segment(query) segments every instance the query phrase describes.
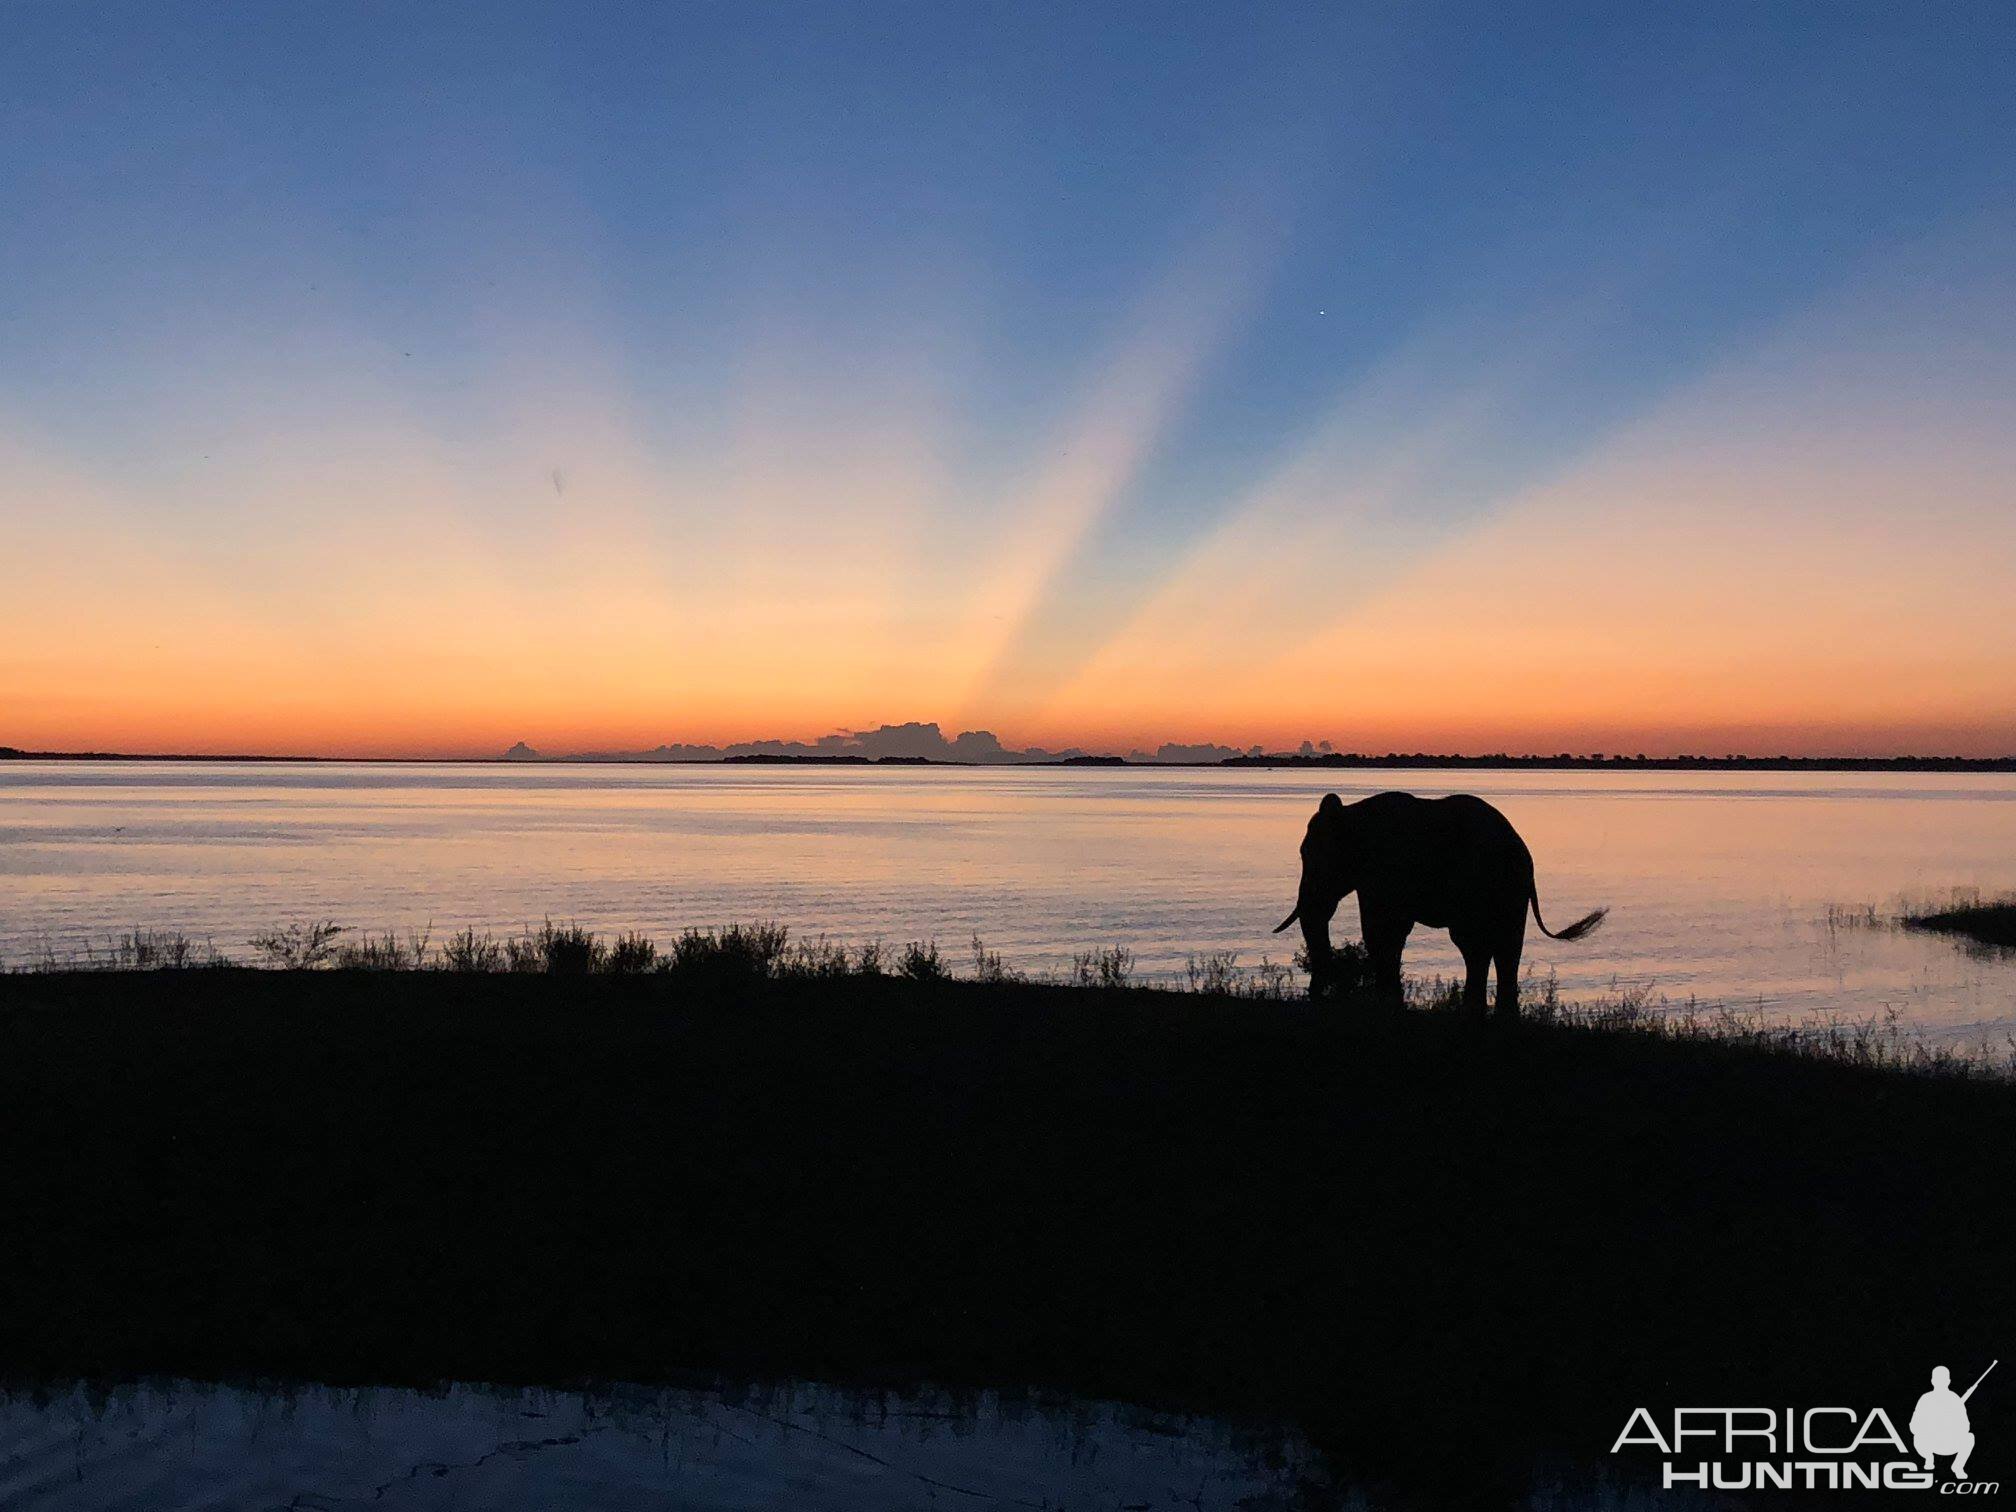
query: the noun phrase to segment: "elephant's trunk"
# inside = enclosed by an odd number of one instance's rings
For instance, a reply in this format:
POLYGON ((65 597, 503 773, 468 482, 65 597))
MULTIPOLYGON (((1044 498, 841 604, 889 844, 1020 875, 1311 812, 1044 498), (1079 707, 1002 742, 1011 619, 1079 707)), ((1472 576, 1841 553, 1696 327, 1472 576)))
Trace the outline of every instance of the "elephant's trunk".
POLYGON ((1312 964, 1321 963, 1329 956, 1331 949, 1328 933, 1328 925, 1337 905, 1337 899, 1328 895, 1327 890, 1305 878, 1299 888, 1296 907, 1273 931, 1278 934, 1300 921, 1309 958, 1312 964))
POLYGON ((1309 993, 1312 998, 1324 998, 1331 990, 1334 961, 1328 926, 1336 905, 1334 901, 1321 896, 1312 896, 1312 890, 1306 887, 1302 891, 1296 908, 1281 928, 1299 920, 1305 943, 1305 961, 1310 974, 1309 993))
POLYGON ((1326 908, 1307 906, 1298 907, 1297 914, 1301 922, 1307 956, 1312 972, 1319 972, 1326 966, 1332 952, 1329 930, 1330 919, 1335 910, 1335 903, 1326 908))

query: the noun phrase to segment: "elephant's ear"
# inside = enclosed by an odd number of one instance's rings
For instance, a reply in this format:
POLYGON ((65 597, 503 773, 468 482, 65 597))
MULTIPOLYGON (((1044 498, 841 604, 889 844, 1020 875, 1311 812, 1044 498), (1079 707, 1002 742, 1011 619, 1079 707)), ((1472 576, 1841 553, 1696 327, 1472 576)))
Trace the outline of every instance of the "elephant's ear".
POLYGON ((1341 813, 1344 806, 1335 792, 1326 794, 1320 802, 1319 809, 1320 814, 1333 816, 1341 813))

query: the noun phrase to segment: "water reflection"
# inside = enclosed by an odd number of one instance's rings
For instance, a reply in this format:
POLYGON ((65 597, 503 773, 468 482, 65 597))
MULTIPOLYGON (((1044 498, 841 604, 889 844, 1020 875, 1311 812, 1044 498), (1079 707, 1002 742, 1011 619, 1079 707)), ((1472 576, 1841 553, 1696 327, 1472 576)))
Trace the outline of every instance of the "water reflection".
POLYGON ((1280 1509, 1317 1504, 1310 1451, 1286 1433, 1259 1439, 1213 1423, 1172 1419, 1106 1405, 973 1398, 863 1396, 810 1386, 752 1394, 625 1388, 588 1395, 456 1386, 439 1395, 388 1389, 305 1389, 284 1394, 176 1383, 133 1387, 98 1396, 79 1388, 39 1400, 17 1396, 0 1404, 0 1506, 52 1509, 225 1506, 236 1508, 687 1508, 702 1512, 783 1507, 841 1512, 942 1507, 1280 1509))
MULTIPOLYGON (((261 1508, 281 1512, 338 1512, 342 1509, 684 1509, 688 1512, 939 1512, 948 1507, 1039 1509, 1043 1512, 1293 1512, 1435 1505, 1404 1486, 1341 1486, 1321 1455, 1295 1434, 1061 1398, 869 1394, 811 1385, 744 1391, 619 1387, 581 1393, 458 1385, 439 1392, 309 1387, 265 1390, 158 1381, 106 1391, 82 1387, 0 1396, 0 1506, 49 1512, 96 1509, 261 1508)), ((1515 1489, 1497 1483, 1481 1504, 1553 1512, 1698 1512, 1723 1500, 1617 1480, 1606 1465, 1537 1469, 1515 1489)))
MULTIPOLYGON (((338 1512, 343 1508, 575 1508, 595 1512, 676 1506, 691 1512, 926 1512, 950 1506, 1115 1512, 1282 1512, 1424 1506, 1403 1487, 1339 1486, 1329 1466, 1297 1435, 1070 1399, 865 1393, 808 1385, 745 1392, 624 1386, 584 1393, 460 1386, 433 1393, 400 1389, 246 1389, 177 1381, 102 1391, 85 1387, 0 1396, 0 1506, 54 1512, 109 1508, 271 1508, 276 1512, 338 1512)), ((1554 1512, 1686 1512, 1727 1503, 1616 1480, 1605 1467, 1542 1471, 1489 1504, 1554 1512)))
MULTIPOLYGON (((1528 981, 1556 972, 1571 997, 1628 985, 1786 1016, 1899 1014, 1935 1038, 1999 1041, 2016 1022, 2016 961, 1970 955, 1947 941, 1884 929, 1830 927, 1830 908, 2016 888, 2016 776, 2001 774, 1676 773, 807 768, 632 766, 98 764, 0 763, 0 956, 15 964, 137 927, 180 929, 241 954, 250 935, 285 919, 330 916, 356 929, 518 930, 547 916, 666 937, 687 926, 766 917, 853 942, 937 937, 956 954, 975 931, 1018 969, 1060 969, 1076 951, 1125 943, 1146 972, 1179 973, 1191 952, 1284 953, 1267 931, 1289 906, 1301 829, 1321 792, 1474 790, 1503 809, 1533 846, 1549 915, 1613 907, 1601 934, 1574 947, 1528 935, 1528 981)), ((1442 933, 1420 930, 1408 950, 1411 971, 1453 974, 1461 964, 1442 933)))

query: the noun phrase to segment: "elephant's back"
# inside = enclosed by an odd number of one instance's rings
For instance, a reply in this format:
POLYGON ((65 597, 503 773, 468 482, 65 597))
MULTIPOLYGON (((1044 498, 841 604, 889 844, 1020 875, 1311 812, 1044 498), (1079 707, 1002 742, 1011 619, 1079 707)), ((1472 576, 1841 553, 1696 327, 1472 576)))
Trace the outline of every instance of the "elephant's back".
POLYGON ((1530 850, 1510 820, 1490 802, 1471 794, 1453 794, 1439 799, 1422 800, 1425 806, 1438 810, 1437 825, 1453 847, 1470 849, 1474 853, 1497 862, 1502 869, 1531 878, 1533 866, 1530 850))
POLYGON ((1395 859, 1410 864, 1427 864, 1431 858, 1488 869, 1496 873, 1532 875, 1532 855, 1514 826, 1494 805, 1472 794, 1456 794, 1427 799, 1398 790, 1372 795, 1351 806, 1369 821, 1359 832, 1372 849, 1394 851, 1395 859))
POLYGON ((1441 929, 1463 920, 1478 921, 1516 907, 1522 916, 1534 884, 1531 854, 1509 820, 1492 805, 1471 794, 1426 799, 1397 791, 1360 800, 1363 819, 1351 835, 1358 851, 1359 892, 1364 903, 1406 912, 1418 922, 1441 929))
POLYGON ((1503 813, 1487 800, 1472 794, 1456 793, 1437 799, 1417 800, 1441 810, 1456 822, 1480 830, 1498 830, 1517 838, 1517 831, 1503 813))

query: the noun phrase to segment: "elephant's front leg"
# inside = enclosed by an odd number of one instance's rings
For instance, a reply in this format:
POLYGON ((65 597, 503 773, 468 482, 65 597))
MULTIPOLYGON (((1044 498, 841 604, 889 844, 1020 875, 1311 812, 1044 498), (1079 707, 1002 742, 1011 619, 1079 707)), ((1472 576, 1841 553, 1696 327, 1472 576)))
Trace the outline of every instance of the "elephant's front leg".
POLYGON ((1396 1008, 1404 1006, 1404 990, 1401 972, 1401 961, 1405 943, 1414 921, 1406 915, 1366 901, 1360 893, 1361 930, 1373 972, 1375 993, 1382 1003, 1396 1008))

